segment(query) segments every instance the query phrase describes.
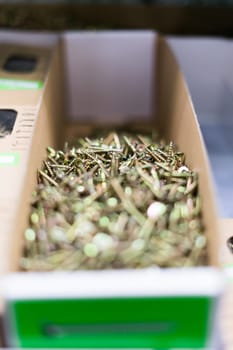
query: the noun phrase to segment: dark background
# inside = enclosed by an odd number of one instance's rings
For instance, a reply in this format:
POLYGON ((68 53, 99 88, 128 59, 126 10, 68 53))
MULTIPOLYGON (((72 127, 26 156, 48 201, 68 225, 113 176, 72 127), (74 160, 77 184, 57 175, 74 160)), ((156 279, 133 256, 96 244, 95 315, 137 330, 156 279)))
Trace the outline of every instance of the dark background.
POLYGON ((80 29, 122 29, 155 29, 165 34, 188 35, 208 35, 233 37, 233 0, 144 0, 122 0, 118 1, 114 0, 88 0, 46 0, 30 0, 26 1, 14 0, 4 1, 0 0, 0 28, 11 28, 49 30, 80 29))

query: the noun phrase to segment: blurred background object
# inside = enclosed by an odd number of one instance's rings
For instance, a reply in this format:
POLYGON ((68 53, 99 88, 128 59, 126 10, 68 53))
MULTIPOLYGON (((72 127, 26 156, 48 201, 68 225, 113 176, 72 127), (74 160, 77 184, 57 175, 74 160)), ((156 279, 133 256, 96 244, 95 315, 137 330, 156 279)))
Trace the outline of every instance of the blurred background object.
POLYGON ((233 0, 214 0, 210 1, 204 0, 109 0, 33 0, 0 0, 0 27, 8 28, 50 30, 79 29, 93 28, 126 29, 155 29, 165 34, 198 35, 222 35, 233 36, 233 0))

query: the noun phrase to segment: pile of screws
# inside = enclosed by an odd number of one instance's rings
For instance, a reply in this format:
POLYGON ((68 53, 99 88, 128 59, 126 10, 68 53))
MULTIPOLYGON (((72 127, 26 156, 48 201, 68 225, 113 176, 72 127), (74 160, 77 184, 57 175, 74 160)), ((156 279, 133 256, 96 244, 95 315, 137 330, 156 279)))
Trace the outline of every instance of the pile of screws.
POLYGON ((198 174, 188 169, 184 162, 184 154, 175 150, 173 143, 155 142, 148 135, 110 132, 103 137, 97 138, 80 138, 75 146, 69 148, 66 143, 63 151, 57 151, 49 147, 47 151, 48 155, 41 170, 38 171, 38 185, 33 195, 30 218, 30 225, 24 233, 25 240, 24 251, 20 264, 23 270, 43 271, 58 270, 136 268, 142 268, 150 266, 173 267, 205 265, 207 261, 206 239, 201 218, 200 199, 198 193, 198 174))

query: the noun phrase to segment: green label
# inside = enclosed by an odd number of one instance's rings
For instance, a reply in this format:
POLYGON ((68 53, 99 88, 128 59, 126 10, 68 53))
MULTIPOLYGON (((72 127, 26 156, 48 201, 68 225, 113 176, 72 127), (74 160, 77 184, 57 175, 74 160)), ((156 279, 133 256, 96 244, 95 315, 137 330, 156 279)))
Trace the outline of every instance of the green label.
POLYGON ((135 348, 139 349, 148 348, 152 349, 187 348, 204 349, 208 341, 210 322, 214 321, 208 317, 212 312, 213 300, 207 297, 149 297, 147 298, 120 298, 98 299, 25 300, 11 301, 7 306, 11 332, 8 337, 12 342, 12 346, 31 348, 100 348, 126 348, 130 349, 135 348))
POLYGON ((41 89, 43 86, 43 82, 41 81, 36 81, 22 80, 8 79, 0 78, 0 90, 30 90, 41 89))
POLYGON ((18 165, 20 158, 20 154, 18 153, 4 153, 0 152, 0 166, 14 166, 18 165))

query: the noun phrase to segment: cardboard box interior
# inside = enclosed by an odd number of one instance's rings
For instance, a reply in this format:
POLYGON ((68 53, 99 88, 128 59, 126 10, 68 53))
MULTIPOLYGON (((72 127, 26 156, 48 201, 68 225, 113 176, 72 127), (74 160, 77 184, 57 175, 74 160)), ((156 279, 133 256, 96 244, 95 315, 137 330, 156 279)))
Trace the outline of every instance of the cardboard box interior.
MULTIPOLYGON (((63 146, 64 141, 69 140, 78 135, 87 135, 95 128, 125 124, 142 130, 154 128, 168 141, 172 140, 185 155, 188 166, 199 173, 199 185, 203 207, 203 216, 208 242, 209 265, 218 267, 218 227, 212 183, 207 156, 198 124, 183 76, 166 41, 152 32, 98 32, 100 33, 89 32, 85 33, 66 33, 62 35, 61 42, 54 51, 53 59, 40 102, 35 110, 36 116, 26 160, 18 165, 25 169, 23 180, 19 185, 20 193, 16 201, 17 214, 14 218, 14 226, 8 240, 11 251, 3 255, 8 264, 3 272, 19 272, 19 260, 22 253, 23 233, 27 226, 31 195, 36 183, 36 171, 40 166, 46 154, 47 145, 54 147, 63 146)), ((200 294, 215 299, 220 290, 217 276, 212 273, 214 269, 206 267, 199 270, 189 269, 185 272, 172 269, 165 274, 160 274, 160 285, 152 284, 153 292, 171 295, 196 295, 200 294), (192 280, 192 284, 187 283, 187 277, 192 280)), ((31 274, 21 273, 9 274, 9 280, 14 282, 5 295, 6 300, 10 300, 13 294, 13 300, 21 297, 25 299, 31 293, 30 297, 37 298, 40 291, 46 297, 55 298, 57 293, 66 298, 66 292, 76 294, 75 286, 70 290, 71 278, 75 279, 75 274, 70 275, 66 273, 61 279, 55 275, 44 277, 43 273, 31 274), (59 283, 64 276, 66 283, 60 283, 57 290, 53 281, 59 283), (49 283, 40 283, 45 277, 49 283)), ((210 335, 209 325, 214 323, 207 312, 214 312, 215 305, 211 303, 210 309, 201 309, 202 319, 208 329, 201 340, 210 335)), ((100 284, 100 293, 107 287, 104 283, 100 284)), ((145 292, 147 286, 142 284, 141 294, 145 292)), ((125 288, 124 283, 119 283, 119 288, 125 288)), ((122 276, 118 275, 116 281, 121 281, 122 276)), ((10 345, 19 345, 11 340, 10 345)), ((14 323, 13 315, 10 322, 14 323)), ((92 287, 89 293, 94 293, 92 287)), ((43 339, 40 333, 37 337, 43 339)))
POLYGON ((218 265, 217 243, 218 239, 218 226, 210 171, 203 141, 187 89, 181 73, 169 48, 164 40, 149 32, 134 34, 127 32, 123 32, 117 35, 112 33, 101 33, 95 34, 91 32, 84 34, 65 34, 62 41, 63 55, 63 67, 61 63, 61 46, 54 55, 54 60, 50 70, 34 133, 27 173, 25 179, 20 202, 20 209, 16 226, 18 230, 12 243, 11 270, 17 271, 22 247, 22 234, 27 224, 30 198, 36 179, 36 170, 40 165, 45 155, 46 146, 53 146, 62 145, 71 129, 71 135, 89 132, 90 126, 97 125, 131 124, 140 123, 160 130, 161 135, 168 140, 174 140, 179 149, 185 153, 188 166, 199 172, 199 184, 203 207, 203 217, 208 238, 209 260, 210 265, 218 265), (116 56, 117 50, 122 50, 120 55, 116 56), (101 53, 95 49, 101 46, 101 53), (66 92, 66 105, 63 97, 66 92))
MULTIPOLYGON (((18 271, 18 264, 22 249, 22 240, 23 232, 27 224, 31 194, 36 183, 36 171, 39 167, 45 155, 46 146, 50 145, 55 147, 63 145, 64 141, 79 135, 86 135, 93 129, 95 124, 99 126, 126 124, 137 125, 142 129, 150 129, 151 125, 159 129, 161 133, 168 141, 174 140, 180 150, 185 152, 188 165, 200 173, 200 191, 203 203, 203 213, 209 244, 210 265, 218 265, 218 238, 218 225, 209 166, 200 131, 188 92, 180 70, 164 40, 151 33, 144 34, 135 45, 135 51, 131 52, 131 47, 127 41, 123 46, 125 53, 106 68, 106 64, 117 56, 117 52, 111 49, 117 45, 112 36, 97 40, 93 34, 85 34, 69 33, 63 35, 61 47, 54 53, 54 60, 47 81, 42 100, 34 111, 36 123, 30 147, 30 153, 25 162, 19 164, 27 170, 24 175, 23 186, 20 190, 20 194, 16 199, 4 201, 4 211, 13 212, 13 202, 17 210, 17 219, 11 216, 14 226, 9 235, 2 238, 0 254, 3 262, 1 268, 1 272, 18 271), (117 86, 104 85, 109 76, 111 81, 119 81, 117 86), (97 51, 98 45, 102 45, 103 57, 97 51), (86 40, 96 42, 96 46, 85 44, 86 40), (89 66, 86 58, 89 54, 89 66), (7 250, 10 245, 11 255, 7 250), (99 75, 94 75, 97 70, 99 75), (111 92, 115 99, 111 98, 111 92), (130 79, 126 80, 129 75, 130 79)), ((51 47, 56 43, 57 37, 52 35, 48 40, 48 35, 5 33, 3 42, 14 42, 18 39, 23 43, 37 44, 41 47, 47 41, 47 46, 51 47)), ((224 231, 230 232, 233 222, 229 220, 223 227, 224 231)), ((232 262, 229 251, 225 262, 232 262)), ((19 183, 12 184, 13 192, 19 183)), ((199 282, 198 274, 193 277, 199 282)), ((1 225, 1 231, 7 232, 1 225)), ((17 107, 20 114, 22 107, 17 107)), ((23 284, 19 278, 19 285, 23 284)), ((120 43, 118 49, 122 47, 120 43)))

